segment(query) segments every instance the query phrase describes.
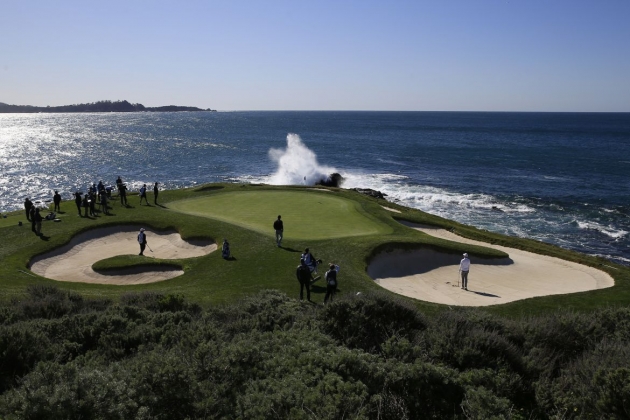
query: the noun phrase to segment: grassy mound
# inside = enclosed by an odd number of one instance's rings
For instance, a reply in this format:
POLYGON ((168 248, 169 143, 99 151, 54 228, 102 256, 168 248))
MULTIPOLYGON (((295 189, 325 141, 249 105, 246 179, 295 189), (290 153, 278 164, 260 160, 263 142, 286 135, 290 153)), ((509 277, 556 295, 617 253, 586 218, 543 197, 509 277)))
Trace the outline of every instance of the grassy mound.
POLYGON ((232 192, 174 202, 168 207, 183 213, 220 220, 271 236, 275 235, 272 224, 280 214, 284 223, 284 238, 289 239, 304 239, 315 240, 365 235, 388 234, 394 231, 391 227, 379 221, 364 210, 357 202, 336 196, 335 193, 314 189, 305 191, 268 191, 232 192))

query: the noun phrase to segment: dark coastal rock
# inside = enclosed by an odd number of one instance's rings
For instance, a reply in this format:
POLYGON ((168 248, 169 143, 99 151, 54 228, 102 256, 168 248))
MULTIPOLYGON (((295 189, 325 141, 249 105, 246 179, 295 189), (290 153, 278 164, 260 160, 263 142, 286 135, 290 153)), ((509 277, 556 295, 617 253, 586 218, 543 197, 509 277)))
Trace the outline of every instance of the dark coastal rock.
POLYGON ((379 191, 371 189, 357 188, 353 188, 352 190, 356 191, 356 192, 370 196, 376 198, 383 199, 388 195, 379 191))
POLYGON ((323 179, 317 182, 316 185, 320 185, 330 187, 340 187, 344 180, 344 178, 338 173, 334 173, 330 175, 329 174, 329 178, 323 179))

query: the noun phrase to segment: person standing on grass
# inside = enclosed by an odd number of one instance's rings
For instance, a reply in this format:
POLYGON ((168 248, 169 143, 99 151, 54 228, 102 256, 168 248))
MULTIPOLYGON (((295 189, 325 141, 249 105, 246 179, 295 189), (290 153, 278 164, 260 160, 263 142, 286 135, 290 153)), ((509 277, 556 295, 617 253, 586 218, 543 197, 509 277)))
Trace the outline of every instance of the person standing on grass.
POLYGON ((121 184, 119 188, 119 193, 121 204, 127 207, 127 201, 126 194, 127 188, 125 184, 121 184))
POLYGON ((274 222, 273 226, 275 230, 276 239, 277 245, 277 247, 281 247, 281 243, 283 238, 283 222, 281 219, 281 215, 278 215, 277 220, 274 222))
POLYGON ((89 202, 89 194, 87 193, 83 196, 82 205, 84 209, 84 217, 88 217, 89 207, 90 203, 89 202))
POLYGON ((140 245, 140 251, 139 255, 143 256, 143 253, 145 249, 147 244, 147 240, 144 228, 141 228, 137 237, 139 245, 140 245))
POLYGON ((35 217, 36 211, 36 207, 33 205, 30 210, 29 221, 30 219, 31 223, 32 232, 36 233, 36 222, 35 217))
POLYGON ((88 201, 89 203, 90 214, 93 218, 94 217, 97 215, 96 210, 96 193, 90 192, 88 201))
POLYGON ((227 260, 228 259, 230 258, 230 248, 229 243, 226 238, 223 240, 222 249, 222 257, 227 260))
POLYGON ((107 199, 107 195, 103 193, 100 198, 100 203, 102 210, 103 213, 107 215, 108 215, 108 208, 107 199))
POLYGON ((140 206, 141 204, 143 199, 148 206, 148 203, 146 193, 146 184, 143 184, 143 188, 142 186, 139 191, 140 195, 140 206))
POLYGON ((31 209, 33 206, 33 204, 31 200, 27 197, 24 202, 24 207, 26 215, 27 220, 29 221, 31 220, 30 217, 31 209))
POLYGON ((81 194, 78 190, 74 193, 75 199, 75 203, 78 211, 78 215, 81 216, 82 201, 81 194))
POLYGON ((463 258, 460 263, 459 270, 461 275, 462 283, 461 289, 467 290, 468 275, 471 263, 467 253, 463 253, 463 258))
POLYGON ((40 213, 40 209, 36 208, 34 213, 33 220, 34 229, 35 233, 39 236, 41 232, 41 226, 43 218, 42 217, 40 213))
POLYGON ((300 300, 303 300, 303 291, 305 287, 306 289, 307 299, 310 303, 311 299, 310 292, 310 279, 311 281, 310 271, 306 265, 301 263, 301 264, 297 266, 296 275, 298 281, 300 285, 300 300))
POLYGON ((159 192, 158 186, 158 182, 155 182, 154 187, 153 185, 154 200, 154 204, 157 205, 157 201, 159 192))
POLYGON ((54 207, 54 211, 56 212, 60 212, 60 207, 61 197, 57 190, 55 190, 54 193, 53 199, 54 207))
POLYGON ((339 271, 339 266, 329 262, 329 270, 325 273, 325 277, 327 285, 326 294, 324 300, 324 304, 326 304, 330 298, 331 303, 334 295, 336 293, 338 284, 337 275, 339 271))

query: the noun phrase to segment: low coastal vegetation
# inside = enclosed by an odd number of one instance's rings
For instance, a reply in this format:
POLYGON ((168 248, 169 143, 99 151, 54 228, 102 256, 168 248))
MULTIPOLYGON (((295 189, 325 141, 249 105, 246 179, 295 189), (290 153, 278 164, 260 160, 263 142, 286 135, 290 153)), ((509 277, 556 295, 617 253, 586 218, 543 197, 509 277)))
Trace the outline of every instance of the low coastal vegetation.
POLYGON ((428 317, 406 300, 379 291, 344 297, 322 308, 296 300, 279 291, 265 290, 234 303, 203 308, 180 295, 147 292, 122 294, 116 302, 106 298, 87 299, 78 293, 44 285, 32 285, 25 296, 5 304, 0 312, 0 414, 1 418, 164 419, 219 418, 267 419, 271 418, 436 419, 550 419, 595 418, 622 419, 630 416, 630 308, 599 309, 587 314, 564 310, 542 315, 505 318, 477 309, 453 309, 428 317))
POLYGON ((0 226, 5 241, 0 249, 0 356, 0 418, 174 419, 195 418, 346 418, 387 419, 444 418, 509 419, 628 418, 630 414, 630 308, 630 268, 534 241, 494 234, 351 191, 334 188, 322 191, 311 188, 219 184, 159 193, 160 205, 139 205, 137 196, 130 196, 127 208, 113 201, 109 216, 79 217, 73 202, 63 202, 58 223, 44 222, 41 237, 16 224, 23 212, 11 212, 6 218, 14 221, 0 226), (399 297, 379 287, 365 274, 369 261, 383 250, 428 248, 450 253, 472 252, 487 258, 505 258, 504 252, 434 238, 400 224, 400 220, 443 227, 466 237, 554 256, 600 268, 615 278, 615 287, 588 292, 535 298, 481 309, 456 308, 399 297), (225 262, 218 251, 199 258, 162 261, 133 255, 100 260, 93 267, 99 271, 134 269, 164 264, 183 268, 184 275, 162 282, 129 286, 58 282, 34 275, 27 269, 30 259, 68 244, 73 236, 93 229, 121 225, 143 225, 159 231, 177 230, 183 239, 230 240, 233 259, 225 262), (312 290, 313 303, 299 301, 295 269, 302 249, 309 246, 317 257, 342 265, 338 298, 330 305, 321 305, 326 288, 315 283, 312 290), (248 223, 239 223, 248 201, 231 210, 224 197, 241 193, 251 199, 257 194, 276 203, 275 207, 256 206, 248 223), (345 206, 347 223, 356 223, 361 235, 340 235, 334 226, 335 212, 324 201, 345 206), (276 247, 271 226, 278 214, 289 215, 299 202, 311 209, 286 219, 283 248, 276 247))

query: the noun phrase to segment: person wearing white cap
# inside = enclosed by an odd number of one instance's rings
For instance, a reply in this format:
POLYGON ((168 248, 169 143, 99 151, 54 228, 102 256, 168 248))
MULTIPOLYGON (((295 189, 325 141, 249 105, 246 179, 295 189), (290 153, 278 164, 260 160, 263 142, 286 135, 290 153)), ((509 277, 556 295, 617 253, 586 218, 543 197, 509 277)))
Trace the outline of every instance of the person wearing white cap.
POLYGON ((139 255, 143 255, 143 253, 147 244, 146 234, 145 233, 145 229, 143 228, 141 228, 139 233, 138 236, 138 242, 140 245, 140 251, 139 255))
POLYGON ((464 253, 463 256, 464 258, 461 260, 459 268, 460 274, 461 274, 462 284, 461 288, 468 291, 467 287, 468 275, 471 263, 467 253, 464 253))

